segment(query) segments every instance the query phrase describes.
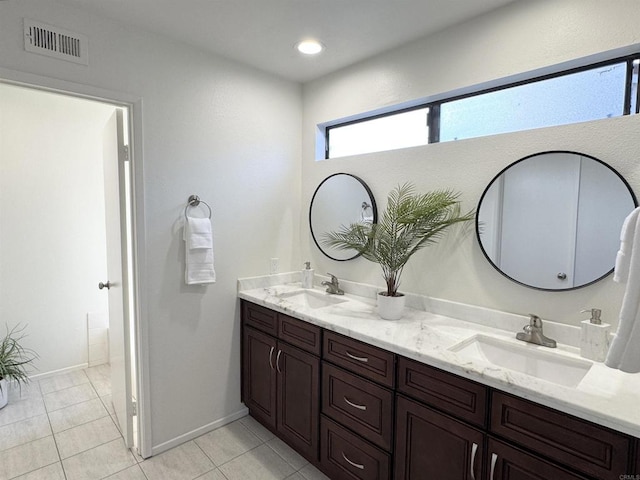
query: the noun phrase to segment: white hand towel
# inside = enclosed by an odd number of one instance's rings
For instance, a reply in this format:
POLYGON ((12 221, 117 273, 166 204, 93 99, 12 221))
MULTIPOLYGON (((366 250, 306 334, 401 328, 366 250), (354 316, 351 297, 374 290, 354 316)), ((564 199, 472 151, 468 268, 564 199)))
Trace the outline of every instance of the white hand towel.
POLYGON ((640 212, 640 208, 637 208, 626 217, 621 230, 620 239, 621 242, 619 251, 617 253, 613 280, 616 282, 623 283, 628 279, 629 273, 629 267, 631 259, 631 249, 632 249, 636 226, 640 212))
POLYGON ((625 220, 621 233, 621 245, 616 260, 616 269, 613 280, 620 283, 626 283, 626 287, 621 308, 617 333, 611 344, 605 363, 609 367, 619 369, 625 372, 632 373, 640 373, 640 220, 640 208, 636 208, 625 220))
POLYGON ((185 277, 185 281, 187 285, 200 284, 215 283, 216 279, 216 274, 214 268, 213 239, 211 224, 209 218, 194 218, 188 217, 184 230, 185 250, 186 254, 185 277))
POLYGON ((188 249, 212 248, 212 229, 210 220, 207 218, 197 218, 187 217, 188 229, 186 239, 188 249))

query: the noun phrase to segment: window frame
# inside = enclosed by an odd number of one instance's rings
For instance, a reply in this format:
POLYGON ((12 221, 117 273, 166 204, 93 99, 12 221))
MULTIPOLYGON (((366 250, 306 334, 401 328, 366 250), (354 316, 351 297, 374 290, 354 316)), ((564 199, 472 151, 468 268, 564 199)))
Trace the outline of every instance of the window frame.
MULTIPOLYGON (((438 100, 423 102, 407 107, 403 107, 342 122, 327 124, 324 128, 324 160, 344 157, 330 157, 330 133, 332 129, 346 126, 395 115, 419 109, 428 108, 427 125, 429 129, 429 138, 427 144, 440 143, 440 113, 441 105, 447 103, 467 98, 491 93, 528 84, 539 82, 620 63, 626 63, 626 74, 623 111, 620 116, 625 116, 640 113, 640 84, 632 93, 633 69, 633 60, 640 60, 640 51, 635 53, 561 70, 543 75, 537 75, 524 79, 486 88, 480 88, 463 94, 447 96, 438 100), (636 101, 635 112, 631 112, 632 96, 635 92, 636 101)), ((487 135, 473 138, 481 138, 487 135)))

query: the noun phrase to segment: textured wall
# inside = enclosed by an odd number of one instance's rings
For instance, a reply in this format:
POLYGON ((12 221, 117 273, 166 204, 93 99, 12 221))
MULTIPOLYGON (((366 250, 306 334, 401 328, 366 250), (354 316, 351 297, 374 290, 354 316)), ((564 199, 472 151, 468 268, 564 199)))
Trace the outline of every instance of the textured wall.
POLYGON ((142 143, 144 170, 139 181, 145 192, 136 195, 145 217, 136 219, 138 231, 145 234, 141 247, 145 268, 140 273, 141 322, 148 333, 149 357, 141 359, 148 373, 152 446, 162 449, 240 411, 240 343, 236 289, 237 277, 268 273, 269 257, 279 257, 281 272, 295 268, 299 262, 301 86, 205 52, 47 1, 35 0, 11 0, 0 2, 0 67, 129 94, 142 99, 142 132, 135 140, 142 143), (184 246, 181 225, 186 199, 196 193, 213 208, 217 283, 208 287, 184 285, 184 246), (29 18, 89 35, 89 67, 23 52, 22 17, 29 18))
MULTIPOLYGON (((619 170, 640 193, 639 141, 640 117, 615 118, 567 126, 547 128, 316 162, 316 124, 397 104, 462 92, 475 84, 491 85, 501 78, 516 79, 530 71, 545 72, 557 64, 571 65, 583 57, 595 58, 610 50, 631 51, 638 42, 639 32, 634 20, 640 13, 640 3, 633 1, 564 0, 519 2, 304 85, 303 174, 302 203, 307 208, 315 188, 327 175, 341 171, 358 175, 369 184, 383 209, 388 191, 400 182, 413 181, 422 190, 449 186, 463 192, 462 199, 466 208, 475 207, 486 185, 503 168, 518 159, 536 152, 556 149, 581 151, 601 159, 619 170)), ((575 325, 585 315, 578 311, 592 307, 602 308, 605 320, 616 324, 623 290, 608 277, 595 285, 571 292, 542 292, 520 286, 503 277, 486 262, 471 228, 467 233, 448 237, 436 247, 430 247, 411 260, 405 271, 401 290, 524 314, 534 312, 544 317, 575 325)), ((342 278, 383 285, 378 267, 361 259, 343 263, 334 262, 321 255, 308 232, 308 221, 303 217, 304 256, 312 261, 318 271, 330 271, 342 278)))
POLYGON ((106 257, 102 149, 103 128, 114 107, 17 87, 0 84, 0 247, 0 336, 4 331, 5 323, 10 327, 20 323, 27 328, 25 342, 39 354, 35 375, 87 364, 87 312, 108 312, 107 295, 97 289, 98 282, 106 278, 106 257))

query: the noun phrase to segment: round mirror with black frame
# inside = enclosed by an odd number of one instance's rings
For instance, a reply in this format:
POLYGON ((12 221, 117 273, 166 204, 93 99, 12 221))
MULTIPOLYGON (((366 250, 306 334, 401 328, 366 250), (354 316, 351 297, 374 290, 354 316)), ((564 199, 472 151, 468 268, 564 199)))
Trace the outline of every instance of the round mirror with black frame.
POLYGON ((359 222, 377 223, 377 209, 374 197, 366 183, 357 176, 345 173, 336 173, 324 179, 316 189, 312 198, 309 210, 309 220, 312 237, 315 243, 322 253, 333 260, 344 261, 356 258, 359 254, 355 251, 341 250, 323 245, 321 241, 322 234, 332 231, 337 231, 342 226, 346 226, 359 222))
POLYGON ((476 233, 482 251, 493 267, 510 279, 525 286, 546 291, 561 291, 577 289, 596 282, 612 272, 620 242, 620 232, 625 218, 638 204, 635 194, 625 179, 614 169, 599 159, 586 154, 569 151, 548 151, 534 154, 518 160, 501 171, 488 185, 479 201, 476 219, 476 233))

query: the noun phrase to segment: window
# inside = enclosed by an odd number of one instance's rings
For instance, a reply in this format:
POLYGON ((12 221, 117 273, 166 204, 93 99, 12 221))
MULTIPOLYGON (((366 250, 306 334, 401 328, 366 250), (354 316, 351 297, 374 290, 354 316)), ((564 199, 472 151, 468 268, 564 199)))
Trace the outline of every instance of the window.
POLYGON ((375 152, 428 144, 429 142, 428 113, 429 107, 422 107, 414 110, 398 112, 388 115, 370 118, 363 121, 338 125, 327 129, 328 158, 334 158, 357 154, 375 152))
POLYGON ((640 91, 638 87, 640 56, 628 57, 530 80, 493 89, 480 91, 461 97, 448 98, 409 109, 405 109, 326 127, 325 136, 325 158, 332 158, 470 138, 509 132, 595 120, 640 113, 640 91))
POLYGON ((440 108, 440 134, 439 138, 441 142, 544 127, 581 122, 624 115, 626 71, 626 62, 597 68, 524 84, 443 103, 440 108))

